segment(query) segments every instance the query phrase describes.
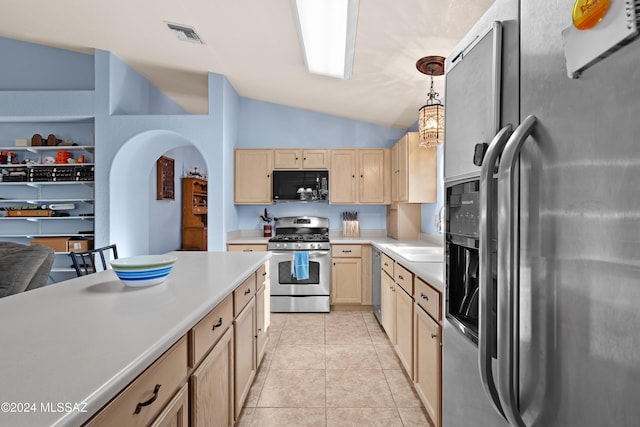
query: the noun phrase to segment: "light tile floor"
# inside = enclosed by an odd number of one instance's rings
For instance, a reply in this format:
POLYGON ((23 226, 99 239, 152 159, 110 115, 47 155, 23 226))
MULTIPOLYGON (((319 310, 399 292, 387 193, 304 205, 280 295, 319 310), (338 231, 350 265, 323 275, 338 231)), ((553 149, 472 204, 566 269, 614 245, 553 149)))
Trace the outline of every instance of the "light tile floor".
POLYGON ((272 313, 268 348, 249 394, 237 426, 283 427, 292 426, 432 426, 386 335, 370 311, 334 311, 326 314, 300 313, 272 313))

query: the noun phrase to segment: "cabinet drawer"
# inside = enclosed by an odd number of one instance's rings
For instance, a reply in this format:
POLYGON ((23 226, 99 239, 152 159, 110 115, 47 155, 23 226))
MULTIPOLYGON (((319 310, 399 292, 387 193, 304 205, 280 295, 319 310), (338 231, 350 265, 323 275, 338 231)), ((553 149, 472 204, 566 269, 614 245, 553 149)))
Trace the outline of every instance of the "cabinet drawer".
POLYGON ((189 337, 191 342, 190 366, 194 367, 199 364, 202 359, 213 345, 214 345, 232 323, 233 319, 233 296, 231 294, 219 304, 195 326, 191 329, 189 337))
POLYGON ((386 272, 390 277, 394 277, 394 269, 395 261, 385 254, 382 254, 382 260, 381 262, 382 270, 386 272))
POLYGON ((126 426, 135 427, 147 426, 161 411, 184 383, 187 376, 187 337, 183 337, 158 359, 102 410, 85 426, 126 426))
POLYGON ((395 274, 394 278, 396 283, 398 283, 409 295, 413 295, 413 273, 403 267, 399 264, 396 264, 394 268, 395 274))
POLYGON ((248 252, 267 251, 267 244, 228 244, 227 246, 229 252, 235 251, 240 252, 248 252))
POLYGON ((441 321, 440 302, 440 293, 434 289, 421 279, 416 276, 415 283, 415 288, 414 299, 431 317, 437 321, 441 321))
POLYGON ((332 245, 332 254, 331 254, 333 258, 361 258, 361 245, 332 245))
POLYGON ((234 290, 233 296, 234 300, 234 316, 237 316, 247 304, 253 297, 256 292, 256 274, 252 273, 240 286, 234 290))

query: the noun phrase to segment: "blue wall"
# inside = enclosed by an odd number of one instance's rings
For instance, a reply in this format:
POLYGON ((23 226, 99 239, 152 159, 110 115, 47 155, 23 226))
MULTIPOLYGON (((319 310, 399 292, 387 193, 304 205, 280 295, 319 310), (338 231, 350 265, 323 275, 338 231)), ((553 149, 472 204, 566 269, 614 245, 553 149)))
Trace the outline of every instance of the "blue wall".
POLYGON ((109 98, 110 106, 109 110, 111 114, 118 115, 153 114, 169 115, 178 114, 187 114, 186 110, 176 103, 150 83, 146 78, 114 55, 109 62, 110 88, 109 98))
POLYGON ((94 65, 93 56, 55 48, 0 37, 0 52, 2 52, 0 70, 0 90, 20 91, 43 90, 94 90, 94 65))

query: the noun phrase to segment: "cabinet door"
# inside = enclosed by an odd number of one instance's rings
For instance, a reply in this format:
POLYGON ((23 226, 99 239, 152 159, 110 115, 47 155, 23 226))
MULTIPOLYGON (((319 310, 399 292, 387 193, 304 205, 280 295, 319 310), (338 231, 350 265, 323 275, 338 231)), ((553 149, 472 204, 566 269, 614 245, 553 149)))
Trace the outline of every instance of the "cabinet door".
POLYGON ((302 167, 305 169, 329 169, 329 150, 324 150, 320 149, 318 150, 303 150, 302 158, 302 167))
POLYGON ((398 155, 398 177, 397 186, 398 184, 397 197, 399 202, 407 202, 409 197, 409 179, 408 144, 408 136, 406 136, 397 142, 398 148, 397 157, 398 155))
POLYGON ((203 427, 207 426, 224 427, 233 426, 234 422, 233 401, 234 382, 233 375, 234 351, 233 326, 230 326, 203 361, 191 376, 191 411, 192 427, 203 427))
POLYGON ((392 146, 391 151, 391 181, 391 200, 394 204, 398 202, 398 196, 399 174, 399 168, 398 161, 399 163, 398 155, 399 143, 397 143, 392 146))
POLYGON ((330 202, 336 204, 349 204, 357 202, 357 192, 356 179, 357 161, 356 150, 331 150, 331 157, 330 182, 330 202))
POLYGON ((385 204, 385 174, 384 149, 362 149, 358 150, 359 164, 359 186, 358 199, 360 203, 385 204))
POLYGON ((151 425, 150 427, 189 427, 189 403, 188 386, 186 383, 182 388, 169 403, 162 412, 151 425))
POLYGON ((266 300, 268 296, 264 285, 256 293, 255 299, 256 303, 256 367, 260 365, 264 355, 268 341, 267 327, 265 314, 266 306, 266 300))
POLYGON ((337 258, 332 261, 331 300, 333 304, 362 304, 362 261, 358 258, 337 258))
POLYGON ((386 332, 392 344, 395 344, 395 284, 392 278, 385 272, 382 272, 381 295, 382 325, 386 332))
POLYGON ((397 354, 407 373, 412 380, 413 378, 413 298, 405 292, 400 286, 395 286, 395 309, 396 319, 395 349, 397 354))
POLYGON ((441 344, 442 338, 440 325, 435 321, 421 308, 417 304, 414 308, 414 325, 415 329, 414 334, 415 347, 414 360, 415 364, 414 371, 414 382, 415 388, 435 426, 437 427, 441 426, 441 383, 442 361, 441 344))
POLYGON ((257 204, 272 203, 271 190, 271 177, 273 162, 273 150, 240 149, 235 151, 235 163, 234 178, 235 192, 234 203, 239 204, 257 204))
POLYGON ((297 169, 301 168, 302 164, 302 151, 297 149, 275 149, 274 152, 274 169, 297 169))
POLYGON ((256 372, 256 355, 255 324, 255 299, 252 298, 236 318, 234 322, 235 340, 235 350, 234 354, 235 366, 235 380, 234 384, 235 396, 234 402, 235 406, 235 418, 238 418, 249 391, 256 372))

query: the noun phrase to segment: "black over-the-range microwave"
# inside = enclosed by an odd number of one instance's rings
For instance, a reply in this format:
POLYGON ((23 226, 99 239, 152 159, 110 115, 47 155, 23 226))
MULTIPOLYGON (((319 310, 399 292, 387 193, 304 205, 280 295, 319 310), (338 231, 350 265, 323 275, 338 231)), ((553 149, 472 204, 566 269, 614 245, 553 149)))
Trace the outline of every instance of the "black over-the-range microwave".
POLYGON ((301 201, 328 200, 328 170, 290 170, 286 171, 274 170, 272 176, 272 191, 274 201, 292 201, 294 200, 301 201))

